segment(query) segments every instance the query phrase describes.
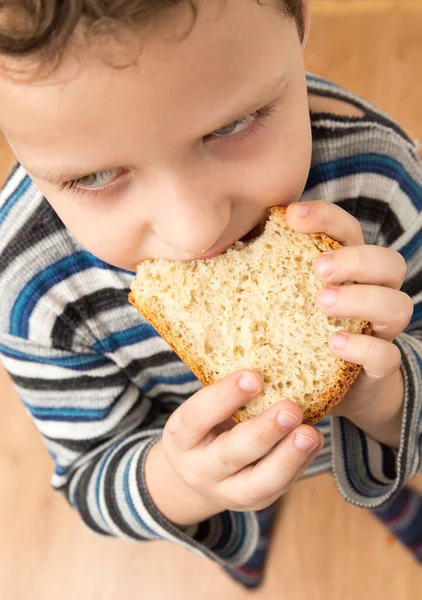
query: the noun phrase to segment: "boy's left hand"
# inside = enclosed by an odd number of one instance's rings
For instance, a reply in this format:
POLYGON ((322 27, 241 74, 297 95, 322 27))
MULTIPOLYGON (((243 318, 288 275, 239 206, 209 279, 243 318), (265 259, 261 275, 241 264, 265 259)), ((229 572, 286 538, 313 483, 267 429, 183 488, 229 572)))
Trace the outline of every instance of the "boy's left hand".
POLYGON ((399 253, 389 248, 365 244, 360 223, 346 211, 332 203, 323 201, 293 203, 288 207, 286 215, 289 226, 296 231, 310 233, 323 232, 340 243, 343 247, 321 255, 315 263, 315 273, 325 285, 319 293, 318 304, 321 311, 329 317, 353 317, 371 322, 374 326, 372 335, 334 333, 330 341, 330 348, 337 357, 363 366, 362 371, 344 399, 331 413, 339 416, 345 416, 371 434, 393 427, 394 431, 377 438, 386 443, 394 441, 397 446, 397 423, 400 427, 404 399, 403 382, 400 369, 401 359, 400 351, 392 342, 407 326, 413 314, 413 303, 408 295, 400 291, 406 272, 406 263, 399 253), (329 284, 350 283, 354 284, 330 287, 329 284), (301 213, 305 207, 309 210, 308 214, 301 213))

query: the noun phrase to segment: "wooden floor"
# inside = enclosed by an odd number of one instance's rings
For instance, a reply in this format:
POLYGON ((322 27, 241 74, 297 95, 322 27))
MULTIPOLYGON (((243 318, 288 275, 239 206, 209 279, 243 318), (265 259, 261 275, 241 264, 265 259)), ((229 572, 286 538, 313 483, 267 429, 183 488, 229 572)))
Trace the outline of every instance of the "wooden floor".
MULTIPOLYGON (((421 595, 422 570, 367 512, 346 504, 339 495, 331 478, 327 476, 298 484, 288 497, 278 523, 265 586, 258 592, 249 594, 239 589, 213 564, 163 542, 140 546, 112 539, 104 539, 89 532, 63 500, 50 491, 49 480, 52 465, 35 430, 27 418, 4 372, 0 373, 0 600, 180 600, 245 599, 251 596, 265 600, 409 600, 421 595)), ((377 104, 397 118, 413 136, 422 139, 422 77, 418 76, 422 54, 422 0, 314 0, 313 28, 307 57, 309 69, 349 87, 377 104)), ((4 143, 0 148, 0 177, 10 165, 11 155, 4 143)), ((422 489, 421 478, 415 483, 422 489)))

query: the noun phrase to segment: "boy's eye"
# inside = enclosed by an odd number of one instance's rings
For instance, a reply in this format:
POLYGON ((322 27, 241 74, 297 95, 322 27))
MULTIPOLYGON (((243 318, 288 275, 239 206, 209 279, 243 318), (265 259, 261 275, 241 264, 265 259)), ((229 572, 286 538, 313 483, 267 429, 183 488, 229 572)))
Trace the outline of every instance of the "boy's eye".
POLYGON ((269 105, 253 112, 230 123, 220 128, 213 131, 210 135, 206 136, 206 139, 211 139, 221 137, 230 137, 243 131, 245 131, 245 135, 255 128, 259 123, 263 123, 267 117, 271 116, 274 110, 274 106, 269 105))
POLYGON ((120 173, 121 169, 117 168, 111 169, 95 173, 93 173, 70 182, 69 181, 67 185, 72 188, 77 187, 86 189, 93 190, 101 188, 106 187, 111 184, 120 173))
POLYGON ((241 131, 247 127, 251 123, 256 119, 257 113, 251 113, 251 114, 236 120, 212 132, 212 136, 220 137, 232 135, 241 131))

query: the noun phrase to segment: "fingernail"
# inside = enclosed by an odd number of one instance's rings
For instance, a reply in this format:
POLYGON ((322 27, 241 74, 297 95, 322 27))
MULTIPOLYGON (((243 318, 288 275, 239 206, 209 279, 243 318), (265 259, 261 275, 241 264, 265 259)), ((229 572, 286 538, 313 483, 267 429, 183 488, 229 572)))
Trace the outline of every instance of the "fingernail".
POLYGON ((307 216, 308 215, 310 211, 310 207, 308 204, 302 203, 300 202, 295 205, 295 210, 298 215, 303 218, 307 216))
POLYGON ((348 339, 348 334, 343 332, 339 332, 339 333, 334 334, 331 339, 331 344, 334 350, 343 350, 346 346, 348 339))
POLYGON ((256 376, 250 373, 243 373, 239 381, 239 387, 244 391, 250 393, 254 393, 258 392, 260 388, 260 384, 256 376))
POLYGON ((314 439, 304 435, 300 433, 296 433, 296 434, 294 438, 294 444, 297 449, 302 451, 309 452, 317 447, 317 443, 314 440, 314 439))
POLYGON ((318 274, 325 278, 331 276, 334 271, 334 262, 333 258, 332 253, 324 253, 318 258, 317 265, 318 274))
POLYGON ((332 288, 324 288, 321 293, 320 298, 320 300, 321 304, 325 307, 330 307, 334 306, 337 302, 337 290, 336 290, 332 288))
POLYGON ((277 421, 279 425, 283 428, 289 429, 292 428, 300 423, 300 419, 294 414, 289 412, 284 411, 280 411, 277 416, 277 421))

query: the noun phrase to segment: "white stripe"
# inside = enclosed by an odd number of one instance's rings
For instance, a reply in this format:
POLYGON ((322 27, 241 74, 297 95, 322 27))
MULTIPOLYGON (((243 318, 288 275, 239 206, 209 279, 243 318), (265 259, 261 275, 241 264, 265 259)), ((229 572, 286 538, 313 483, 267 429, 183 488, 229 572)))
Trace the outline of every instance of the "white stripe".
POLYGON ((63 389, 49 390, 30 390, 15 384, 15 386, 21 399, 30 407, 63 408, 67 408, 104 409, 110 406, 122 391, 122 384, 106 387, 90 388, 83 390, 78 390, 66 389, 63 382, 63 389))
POLYGON ((23 181, 26 176, 26 173, 22 167, 18 167, 3 188, 0 188, 0 208, 4 204, 9 197, 14 193, 15 189, 19 187, 20 183, 23 181))
MULTIPOLYGON (((25 223, 30 221, 31 217, 39 210, 39 206, 43 200, 43 196, 39 190, 32 184, 22 195, 9 212, 1 227, 0 246, 0 253, 5 249, 25 223)), ((23 180, 25 175, 19 171, 9 183, 7 188, 10 188, 10 194, 1 194, 0 199, 0 206, 5 202, 8 196, 13 194, 23 180)))
MULTIPOLYGON (((104 476, 100 482, 100 506, 104 519, 105 519, 110 530, 115 535, 121 538, 125 539, 129 541, 134 541, 131 537, 122 531, 120 529, 115 523, 112 519, 107 506, 106 502, 106 498, 110 492, 105 493, 105 480, 104 476)), ((104 469, 106 471, 111 461, 118 450, 117 447, 111 454, 108 458, 105 464, 104 469)), ((148 439, 142 444, 140 444, 139 453, 148 443, 148 439)))
MULTIPOLYGON (((40 299, 32 312, 29 323, 30 325, 30 337, 36 335, 41 323, 42 326, 43 339, 51 339, 52 335, 52 330, 55 324, 55 319, 60 315, 67 304, 86 295, 92 294, 110 286, 108 271, 97 273, 100 269, 94 267, 92 268, 72 275, 61 281, 49 289, 48 294, 40 299)), ((78 340, 85 337, 90 346, 95 339, 92 333, 87 339, 87 332, 95 331, 98 327, 98 321, 94 320, 92 330, 85 321, 81 324, 83 328, 78 327, 74 337, 78 340)))
POLYGON ((317 198, 325 198, 329 197, 331 201, 336 202, 351 197, 367 196, 387 203, 391 202, 395 214, 404 230, 405 229, 418 218, 419 212, 413 204, 410 199, 401 189, 398 185, 396 180, 380 175, 373 173, 358 173, 360 174, 340 177, 328 182, 322 183, 306 191, 303 196, 304 200, 311 200, 317 198))
MULTIPOLYGON (((334 84, 330 85, 327 83, 312 80, 307 82, 309 90, 316 89, 333 93, 336 93, 339 98, 341 97, 350 100, 354 105, 358 104, 368 110, 384 118, 389 122, 391 121, 391 117, 377 106, 355 94, 334 84)), ((313 77, 316 75, 308 72, 307 74, 313 77)))
POLYGON ((69 367, 62 367, 53 365, 48 363, 36 362, 25 360, 21 360, 9 357, 3 354, 2 361, 8 372, 14 375, 29 378, 41 378, 46 381, 57 381, 58 379, 69 380, 88 375, 98 377, 105 377, 116 373, 117 369, 116 365, 111 362, 103 366, 85 370, 76 370, 69 367))
MULTIPOLYGON (((88 484, 86 501, 88 507, 89 513, 98 526, 105 531, 109 531, 110 527, 110 519, 104 519, 97 502, 97 487, 99 472, 104 466, 103 474, 103 478, 100 482, 99 496, 101 505, 101 497, 104 492, 104 487, 103 482, 105 478, 106 466, 109 461, 104 465, 103 461, 99 460, 91 476, 88 484)), ((114 452, 111 456, 116 453, 114 452)))
POLYGON ((382 449, 380 444, 369 436, 365 436, 367 445, 368 463, 369 470, 372 476, 384 484, 392 484, 392 480, 385 476, 382 469, 383 462, 382 449))
MULTIPOLYGON (((357 129, 367 130, 369 125, 372 130, 377 130, 390 137, 396 139, 400 146, 405 147, 413 153, 415 158, 419 159, 418 149, 416 142, 412 143, 403 138, 401 135, 389 126, 372 121, 364 121, 342 122, 332 119, 323 118, 318 120, 313 120, 312 123, 315 127, 321 127, 327 129, 347 130, 350 129, 356 130, 357 129)), ((350 139, 355 136, 350 136, 349 141, 350 143, 350 139)))
MULTIPOLYGON (((116 471, 115 484, 115 499, 122 515, 126 523, 138 534, 149 539, 153 539, 156 537, 146 530, 134 517, 125 499, 125 496, 123 492, 124 488, 124 473, 129 459, 129 455, 132 456, 133 452, 136 451, 132 446, 122 458, 116 471)), ((145 442, 142 446, 142 450, 145 449, 145 442)), ((150 443, 148 439, 146 443, 150 443)))
POLYGON ((70 421, 67 422, 42 420, 32 417, 36 426, 42 435, 54 438, 61 438, 67 440, 83 440, 100 436, 113 430, 134 405, 138 401, 139 393, 138 389, 134 386, 130 386, 111 411, 108 417, 99 421, 74 423, 70 421))

